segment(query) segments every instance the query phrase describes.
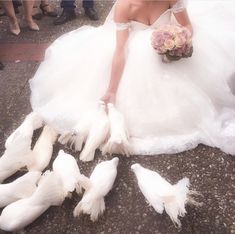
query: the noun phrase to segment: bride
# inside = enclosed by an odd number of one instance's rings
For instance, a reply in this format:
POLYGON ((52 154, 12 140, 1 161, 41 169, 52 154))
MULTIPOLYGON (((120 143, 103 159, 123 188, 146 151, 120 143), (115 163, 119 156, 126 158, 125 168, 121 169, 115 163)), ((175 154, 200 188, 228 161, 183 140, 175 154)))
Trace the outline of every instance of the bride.
POLYGON ((85 119, 96 118, 92 111, 96 110, 101 99, 106 103, 113 103, 118 111, 123 115, 128 132, 131 149, 131 154, 150 155, 181 152, 195 147, 200 143, 219 148, 226 153, 235 154, 235 65, 235 34, 233 10, 235 6, 234 1, 189 1, 186 7, 185 0, 171 1, 117 0, 104 24, 100 27, 84 26, 60 37, 47 49, 45 59, 30 82, 31 92, 31 104, 34 111, 38 113, 47 124, 52 126, 62 135, 72 132, 85 119), (181 25, 188 28, 192 35, 193 39, 194 52, 192 57, 169 63, 163 63, 161 58, 151 46, 151 35, 154 30, 161 26, 169 23, 181 25))

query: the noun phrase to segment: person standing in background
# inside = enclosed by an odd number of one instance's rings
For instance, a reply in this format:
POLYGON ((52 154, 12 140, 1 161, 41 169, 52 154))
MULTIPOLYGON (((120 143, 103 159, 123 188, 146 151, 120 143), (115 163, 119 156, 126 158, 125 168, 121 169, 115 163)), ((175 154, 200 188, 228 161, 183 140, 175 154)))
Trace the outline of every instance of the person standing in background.
MULTIPOLYGON (((76 18, 75 9, 76 8, 75 4, 75 0, 62 0, 61 3, 61 8, 63 8, 62 14, 54 21, 54 24, 57 25, 63 24, 67 22, 76 18)), ((98 20, 99 18, 97 13, 95 9, 94 8, 94 1, 92 0, 83 0, 83 7, 86 15, 92 20, 98 20)))
MULTIPOLYGON (((18 35, 20 32, 20 28, 15 12, 12 0, 0 0, 0 3, 6 13, 9 18, 9 22, 10 32, 15 35, 18 35)), ((33 0, 29 1, 27 0, 23 0, 23 3, 25 20, 27 24, 29 29, 35 31, 39 31, 39 27, 38 26, 34 21, 32 17, 32 11, 34 2, 33 0)))
MULTIPOLYGON (((19 7, 23 5, 22 4, 21 1, 17 0, 12 0, 15 13, 16 14, 17 14, 21 11, 19 11, 19 7)), ((6 14, 4 10, 4 8, 3 10, 0 4, 0 18, 2 16, 6 16, 6 14)))

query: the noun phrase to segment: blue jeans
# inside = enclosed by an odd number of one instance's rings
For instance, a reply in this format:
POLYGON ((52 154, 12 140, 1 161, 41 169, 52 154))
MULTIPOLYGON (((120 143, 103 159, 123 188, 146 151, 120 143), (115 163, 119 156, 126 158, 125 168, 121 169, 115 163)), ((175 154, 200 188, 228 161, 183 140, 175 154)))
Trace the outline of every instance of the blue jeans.
MULTIPOLYGON (((62 0, 61 3, 61 8, 66 9, 74 9, 76 7, 75 4, 75 0, 62 0)), ((83 0, 83 8, 92 8, 94 5, 94 1, 92 0, 83 0)))

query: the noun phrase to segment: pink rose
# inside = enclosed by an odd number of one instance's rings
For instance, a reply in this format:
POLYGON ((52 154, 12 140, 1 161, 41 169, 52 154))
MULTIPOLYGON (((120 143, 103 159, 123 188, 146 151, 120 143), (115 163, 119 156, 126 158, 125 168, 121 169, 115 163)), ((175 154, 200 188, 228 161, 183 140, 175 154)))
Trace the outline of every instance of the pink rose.
POLYGON ((186 38, 181 35, 177 35, 174 40, 175 41, 175 45, 177 48, 181 48, 186 42, 186 38))
POLYGON ((174 40, 170 39, 169 39, 164 42, 164 46, 166 50, 171 50, 175 47, 175 43, 174 40))
POLYGON ((162 46, 163 45, 165 40, 163 34, 158 34, 154 39, 154 44, 157 46, 162 46))
POLYGON ((165 54, 167 51, 167 49, 163 46, 159 48, 158 49, 158 53, 161 54, 165 54))
POLYGON ((167 40, 168 39, 172 39, 173 38, 173 34, 169 33, 171 32, 165 31, 163 34, 164 39, 167 40))

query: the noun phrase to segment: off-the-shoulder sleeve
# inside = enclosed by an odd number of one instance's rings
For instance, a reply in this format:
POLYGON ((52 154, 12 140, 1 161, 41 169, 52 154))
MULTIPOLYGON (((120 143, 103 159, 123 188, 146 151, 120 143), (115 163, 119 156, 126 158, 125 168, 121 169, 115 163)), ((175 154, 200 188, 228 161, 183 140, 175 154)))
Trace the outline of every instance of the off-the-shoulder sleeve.
POLYGON ((116 26, 116 30, 118 31, 125 30, 130 28, 130 22, 125 23, 115 22, 114 22, 116 26))
POLYGON ((171 7, 171 11, 174 13, 178 13, 181 12, 185 10, 187 5, 187 0, 179 0, 171 7))

